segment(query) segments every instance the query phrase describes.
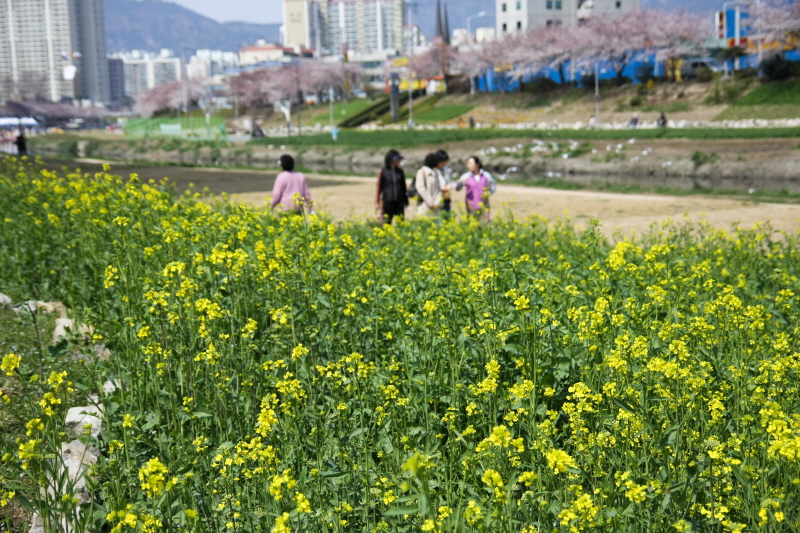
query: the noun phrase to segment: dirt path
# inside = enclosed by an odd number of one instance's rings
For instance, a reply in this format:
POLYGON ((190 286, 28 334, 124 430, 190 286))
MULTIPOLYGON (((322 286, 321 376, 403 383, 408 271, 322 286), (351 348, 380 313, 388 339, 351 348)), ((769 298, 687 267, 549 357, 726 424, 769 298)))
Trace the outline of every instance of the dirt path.
MULTIPOLYGON (((775 229, 794 233, 800 230, 800 205, 774 204, 697 195, 678 196, 608 193, 588 191, 565 191, 500 183, 492 201, 495 217, 511 215, 521 219, 533 214, 552 219, 568 214, 579 227, 586 227, 591 219, 598 219, 609 237, 619 229, 625 236, 644 232, 653 224, 669 218, 679 220, 686 216, 693 220, 707 219, 713 226, 728 229, 737 223, 748 228, 759 222, 769 221, 775 229)), ((235 201, 261 206, 270 194, 276 172, 265 171, 183 167, 125 166, 112 163, 112 172, 124 175, 136 171, 143 181, 169 176, 178 191, 185 191, 192 182, 198 191, 206 187, 214 194, 231 193, 235 201)), ((375 178, 307 175, 312 195, 319 209, 338 219, 349 217, 374 217, 375 178)), ((97 172, 102 161, 80 161, 67 164, 72 168, 79 167, 88 172, 97 172)), ((455 212, 464 213, 463 193, 456 193, 453 204, 455 212)), ((59 169, 64 163, 52 163, 46 166, 59 169)), ((759 151, 758 143, 751 143, 750 150, 759 151)))
MULTIPOLYGON (((770 221, 774 229, 796 233, 800 227, 800 205, 771 204, 703 196, 674 196, 607 193, 587 191, 564 191, 542 188, 500 184, 492 200, 495 217, 512 215, 518 218, 536 215, 551 219, 568 214, 579 227, 586 227, 591 219, 598 219, 609 237, 619 229, 625 236, 644 232, 653 224, 670 218, 678 221, 686 216, 693 220, 707 219, 713 226, 729 229, 735 224, 748 228, 759 222, 770 221)), ((374 180, 370 178, 347 178, 346 183, 337 177, 337 184, 323 185, 312 188, 312 194, 320 210, 336 218, 374 216, 374 180)), ((262 205, 269 191, 236 194, 233 199, 253 205, 262 205)), ((463 193, 455 195, 454 210, 464 213, 463 193)), ((316 176, 314 181, 321 182, 327 178, 316 176)))

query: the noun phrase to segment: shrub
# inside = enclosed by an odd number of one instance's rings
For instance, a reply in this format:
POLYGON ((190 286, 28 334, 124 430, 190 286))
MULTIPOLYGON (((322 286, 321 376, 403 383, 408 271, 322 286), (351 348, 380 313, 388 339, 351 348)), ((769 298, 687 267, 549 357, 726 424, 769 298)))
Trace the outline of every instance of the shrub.
POLYGON ((635 70, 635 79, 641 83, 646 83, 650 80, 654 78, 653 74, 654 70, 654 64, 651 62, 646 62, 638 65, 635 70))
POLYGON ((751 67, 746 68, 733 72, 733 79, 739 81, 737 80, 742 80, 757 77, 758 73, 758 69, 751 67))
POLYGON ((632 107, 638 107, 640 106, 646 101, 645 98, 639 95, 634 95, 636 96, 631 97, 629 101, 629 105, 632 107))
POLYGON ((777 55, 762 62, 761 67, 764 77, 770 81, 777 81, 784 80, 790 77, 792 68, 790 62, 782 55, 777 55))
POLYGON ((697 69, 697 80, 700 82, 707 83, 712 81, 714 76, 713 77, 714 72, 704 64, 697 69))
POLYGON ((558 89, 562 86, 548 77, 538 77, 524 84, 523 92, 532 93, 549 93, 558 89))

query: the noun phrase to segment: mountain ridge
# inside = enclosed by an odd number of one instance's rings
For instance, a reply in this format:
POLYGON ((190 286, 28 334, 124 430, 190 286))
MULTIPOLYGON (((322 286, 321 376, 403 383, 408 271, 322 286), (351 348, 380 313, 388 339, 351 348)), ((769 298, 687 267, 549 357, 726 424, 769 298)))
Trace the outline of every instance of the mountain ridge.
POLYGON ((221 23, 172 2, 156 0, 106 0, 105 6, 108 52, 113 53, 134 50, 157 51, 164 48, 180 53, 181 48, 238 51, 244 44, 251 44, 260 39, 272 42, 278 41, 280 24, 260 24, 245 22, 229 22, 221 23))
MULTIPOLYGON (((109 53, 115 53, 137 49, 155 52, 165 47, 179 53, 181 48, 238 51, 244 44, 251 44, 261 38, 269 42, 279 42, 281 23, 263 24, 239 21, 221 23, 176 3, 165 0, 106 0, 106 23, 109 53)), ((487 11, 487 16, 473 20, 472 28, 495 26, 495 2, 491 0, 452 0, 447 3, 451 30, 466 27, 466 17, 483 11, 487 11)), ((721 0, 642 0, 642 8, 683 9, 703 13, 720 8, 721 0)), ((435 0, 418 2, 413 14, 413 21, 429 39, 434 35, 436 4, 435 0)))

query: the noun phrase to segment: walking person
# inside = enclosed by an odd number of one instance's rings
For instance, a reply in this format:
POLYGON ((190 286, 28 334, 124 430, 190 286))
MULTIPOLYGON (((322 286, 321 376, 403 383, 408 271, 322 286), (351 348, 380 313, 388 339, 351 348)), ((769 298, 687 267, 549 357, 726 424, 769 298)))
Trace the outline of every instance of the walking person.
POLYGON ((379 171, 376 195, 376 209, 384 224, 391 224, 395 216, 403 218, 405 213, 405 209, 408 205, 407 189, 405 175, 401 165, 404 158, 397 150, 391 149, 385 154, 384 167, 379 171))
POLYGON ((22 156, 27 155, 27 140, 22 129, 18 135, 15 140, 15 145, 16 143, 18 155, 22 156))
POLYGON ((470 216, 474 216, 480 220, 485 212, 485 221, 490 222, 490 215, 489 196, 496 191, 496 182, 489 172, 485 171, 480 160, 477 156, 473 156, 468 159, 467 163, 468 171, 457 181, 456 190, 459 191, 466 186, 466 206, 467 212, 470 216))
POLYGON ((660 128, 666 128, 668 123, 667 119, 664 112, 662 112, 657 120, 657 126, 660 128))
POLYGON ((441 162, 439 158, 433 153, 429 153, 424 160, 424 166, 417 172, 414 185, 419 196, 420 200, 417 210, 418 215, 431 215, 436 216, 440 213, 442 201, 442 194, 438 177, 435 169, 441 162))
POLYGON ((309 213, 313 215, 313 205, 309 188, 303 174, 299 172, 294 171, 295 161, 293 157, 289 155, 282 155, 279 161, 282 171, 277 177, 273 188, 271 206, 272 210, 278 207, 285 213, 303 214, 305 206, 309 213))
POLYGON ((440 149, 435 154, 439 160, 439 162, 435 168, 442 193, 442 211, 445 216, 448 216, 451 210, 451 192, 454 187, 452 180, 452 172, 448 164, 450 159, 449 154, 445 151, 440 149))

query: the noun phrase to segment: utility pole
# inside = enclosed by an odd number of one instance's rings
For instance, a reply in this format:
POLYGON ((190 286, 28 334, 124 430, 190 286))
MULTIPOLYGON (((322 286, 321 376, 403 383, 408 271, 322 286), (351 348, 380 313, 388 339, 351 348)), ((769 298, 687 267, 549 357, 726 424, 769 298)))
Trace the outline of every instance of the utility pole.
POLYGON ((595 63, 595 102, 596 106, 595 125, 596 129, 600 129, 600 97, 599 70, 599 61, 595 63))
POLYGON ((298 102, 297 111, 297 134, 300 135, 301 123, 301 118, 300 114, 303 97, 300 89, 299 70, 299 60, 295 64, 295 70, 296 86, 298 102))
POLYGON ((409 2, 409 55, 408 59, 409 77, 409 113, 408 128, 414 128, 413 115, 413 94, 416 74, 413 71, 412 61, 414 45, 413 12, 415 6, 415 2, 409 2))
MULTIPOLYGON (((474 42, 476 40, 470 37, 471 33, 471 23, 472 19, 480 18, 486 16, 487 12, 486 11, 482 11, 474 15, 467 17, 467 37, 470 41, 470 49, 474 49, 474 42)), ((475 77, 470 73, 470 94, 474 95, 476 90, 475 83, 475 77)))

